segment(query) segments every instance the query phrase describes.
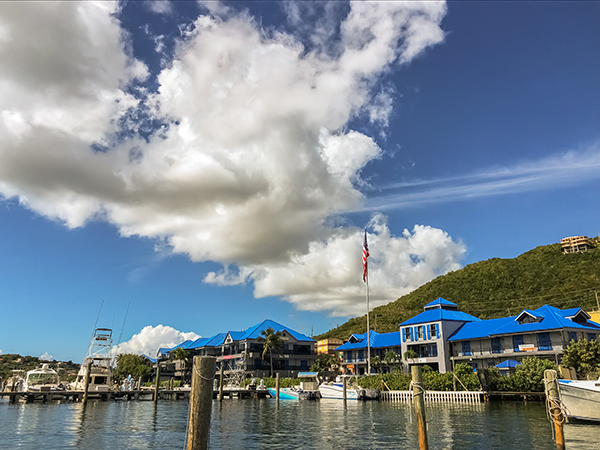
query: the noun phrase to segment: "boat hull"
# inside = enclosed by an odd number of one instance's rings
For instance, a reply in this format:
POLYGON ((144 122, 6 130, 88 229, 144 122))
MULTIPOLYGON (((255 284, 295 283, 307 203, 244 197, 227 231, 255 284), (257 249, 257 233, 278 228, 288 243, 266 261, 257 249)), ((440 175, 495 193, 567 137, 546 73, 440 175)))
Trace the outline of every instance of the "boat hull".
MULTIPOLYGON (((299 400, 299 393, 289 388, 281 388, 279 394, 280 401, 281 400, 299 400)), ((269 392, 272 397, 276 398, 276 389, 272 388, 268 388, 269 392)))
MULTIPOLYGON (((339 383, 335 383, 331 384, 322 384, 318 387, 321 398, 328 399, 343 399, 343 384, 339 383)), ((347 388, 346 392, 346 396, 347 400, 358 400, 360 396, 358 390, 350 388, 347 388)))
POLYGON ((600 422, 600 381, 582 381, 560 380, 559 387, 561 400, 566 410, 567 418, 589 421, 600 422))

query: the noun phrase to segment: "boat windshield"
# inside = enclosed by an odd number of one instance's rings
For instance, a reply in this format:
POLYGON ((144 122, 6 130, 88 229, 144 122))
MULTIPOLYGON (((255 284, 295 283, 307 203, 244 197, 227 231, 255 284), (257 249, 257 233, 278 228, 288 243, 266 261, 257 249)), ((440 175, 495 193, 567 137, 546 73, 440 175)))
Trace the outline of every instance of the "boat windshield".
POLYGON ((28 385, 39 385, 54 384, 58 384, 58 378, 57 374, 49 373, 34 373, 28 375, 28 385))

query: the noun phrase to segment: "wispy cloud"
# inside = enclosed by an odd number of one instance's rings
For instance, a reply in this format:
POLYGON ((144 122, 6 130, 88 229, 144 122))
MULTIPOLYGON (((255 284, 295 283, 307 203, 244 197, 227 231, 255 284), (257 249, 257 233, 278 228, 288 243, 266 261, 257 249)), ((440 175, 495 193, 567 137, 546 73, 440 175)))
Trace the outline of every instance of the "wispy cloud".
POLYGON ((568 152, 562 155, 556 155, 542 160, 526 162, 517 165, 483 170, 461 176, 396 183, 374 187, 380 194, 371 195, 364 205, 363 211, 381 211, 426 204, 449 202, 501 195, 516 194, 568 187, 600 179, 600 142, 596 142, 584 150, 568 152))

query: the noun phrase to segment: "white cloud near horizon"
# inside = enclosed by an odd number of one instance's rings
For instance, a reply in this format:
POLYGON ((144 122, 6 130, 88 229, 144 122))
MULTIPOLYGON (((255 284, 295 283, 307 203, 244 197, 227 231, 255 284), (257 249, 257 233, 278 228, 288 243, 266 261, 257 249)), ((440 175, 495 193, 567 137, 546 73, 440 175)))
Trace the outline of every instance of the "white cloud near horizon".
MULTIPOLYGON (((385 132, 392 109, 393 90, 378 82, 397 66, 410 63, 427 49, 445 40, 440 24, 447 10, 444 2, 351 2, 342 17, 332 8, 325 22, 338 21, 339 35, 326 34, 324 22, 306 23, 302 34, 263 28, 257 19, 218 3, 204 2, 210 14, 199 16, 191 26, 181 25, 182 35, 157 78, 158 90, 152 93, 139 89, 134 96, 127 87, 149 76, 148 68, 133 56, 131 38, 120 26, 118 2, 0 3, 0 197, 17 199, 24 206, 74 229, 96 219, 116 225, 122 236, 151 238, 194 261, 215 261, 238 274, 211 274, 206 281, 215 283, 254 282, 256 296, 278 295, 302 309, 329 309, 336 315, 356 310, 357 283, 346 289, 340 270, 356 269, 356 256, 341 248, 346 245, 356 250, 357 229, 341 226, 339 216, 364 204, 362 168, 382 155, 382 150, 371 137, 348 128, 349 122, 362 116, 385 132), (133 112, 143 107, 150 118, 168 124, 147 140, 134 134, 143 125, 133 112), (321 276, 333 282, 314 286, 308 262, 325 256, 348 259, 334 265, 321 264, 321 276), (298 36, 310 34, 312 26, 318 34, 309 52, 298 36), (302 282, 292 279, 294 270, 307 278, 302 282), (133 137, 117 138, 123 127, 133 137)), ((454 269, 464 250, 441 230, 418 226, 401 237, 392 237, 386 227, 378 224, 372 239, 406 254, 382 256, 382 268, 372 274, 387 291, 374 294, 374 303, 394 300, 398 293, 423 283, 426 277, 454 269), (406 266, 413 278, 404 280, 390 269, 395 258, 409 258, 412 253, 414 264, 406 266), (440 248, 420 241, 425 236, 440 248)), ((148 4, 154 11, 167 13, 166 5, 148 4)), ((294 23, 295 12, 289 9, 290 24, 294 23)))
POLYGON ((366 211, 382 211, 432 203, 441 203, 499 195, 520 194, 534 191, 560 189, 600 179, 600 142, 595 142, 585 148, 551 156, 537 161, 529 161, 513 166, 485 169, 469 174, 458 176, 427 180, 415 180, 410 182, 373 186, 373 192, 383 192, 382 196, 374 193, 359 210, 366 211), (385 191, 396 191, 390 193, 385 191))
POLYGON ((144 354, 147 356, 155 357, 159 348, 171 348, 187 340, 196 340, 201 336, 193 332, 181 332, 171 327, 160 324, 156 326, 146 326, 138 333, 133 335, 130 340, 115 346, 115 354, 127 353, 140 354, 144 354))
POLYGON ((39 359, 43 361, 54 361, 54 357, 47 352, 46 352, 40 356, 39 359))

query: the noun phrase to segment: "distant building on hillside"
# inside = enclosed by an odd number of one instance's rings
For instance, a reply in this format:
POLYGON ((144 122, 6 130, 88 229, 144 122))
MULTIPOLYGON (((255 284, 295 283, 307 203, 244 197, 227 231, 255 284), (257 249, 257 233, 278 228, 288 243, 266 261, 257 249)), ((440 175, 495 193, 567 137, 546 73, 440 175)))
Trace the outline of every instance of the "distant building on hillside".
POLYGON ((571 253, 586 252, 590 249, 595 248, 594 242, 586 236, 574 236, 561 239, 562 251, 564 253, 571 253))
POLYGON ((330 338, 317 341, 317 354, 326 354, 335 355, 336 353, 335 349, 343 344, 343 340, 336 338, 330 338))

